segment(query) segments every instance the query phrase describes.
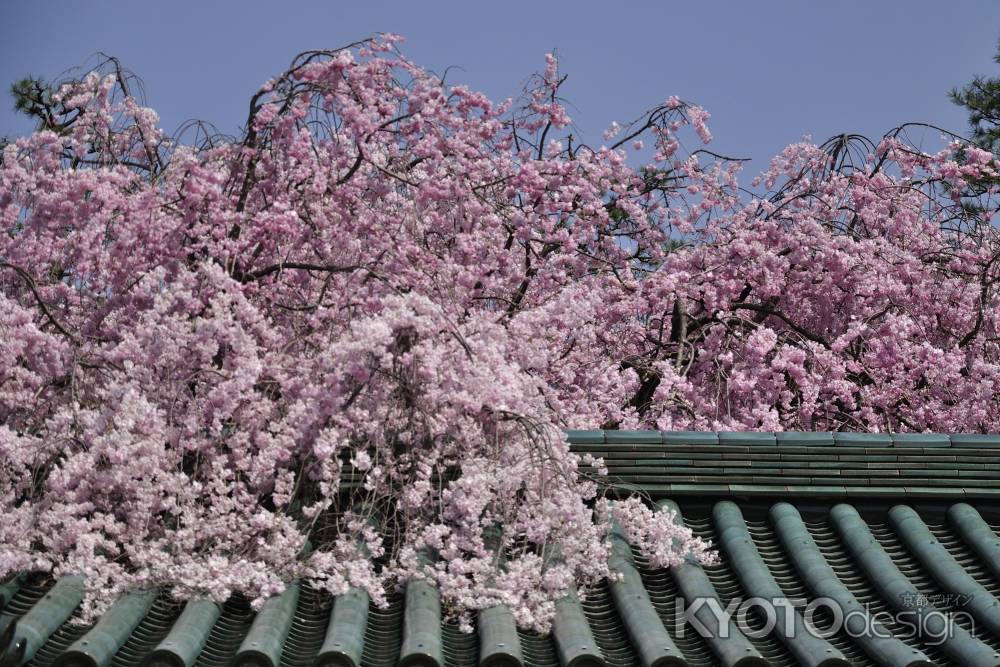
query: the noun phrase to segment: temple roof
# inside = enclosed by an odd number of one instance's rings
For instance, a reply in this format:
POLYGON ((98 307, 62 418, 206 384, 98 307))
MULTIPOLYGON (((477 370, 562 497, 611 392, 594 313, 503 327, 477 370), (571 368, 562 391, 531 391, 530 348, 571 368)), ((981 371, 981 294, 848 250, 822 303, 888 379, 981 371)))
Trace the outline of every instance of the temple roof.
POLYGON ((640 490, 655 497, 702 496, 778 496, 842 498, 965 498, 1000 499, 1000 435, 908 433, 898 434, 809 432, 669 432, 647 431, 569 431, 574 450, 603 458, 612 482, 624 488, 640 490))
POLYGON ((180 667, 444 666, 613 666, 890 665, 1000 665, 1000 436, 711 433, 578 431, 569 433, 573 448, 603 457, 614 485, 644 492, 657 504, 674 508, 696 534, 714 541, 722 562, 705 566, 690 562, 669 570, 654 570, 616 533, 611 565, 622 578, 560 601, 554 630, 545 637, 516 630, 509 612, 501 607, 481 612, 471 635, 444 621, 434 587, 420 581, 392 599, 388 609, 377 608, 358 590, 331 601, 305 585, 295 584, 255 614, 238 596, 223 605, 203 601, 180 604, 152 591, 125 595, 91 627, 71 623, 82 594, 83 580, 72 576, 53 582, 28 574, 0 586, 0 665, 127 667, 152 664, 180 667), (792 600, 793 612, 769 604, 775 599, 792 600))

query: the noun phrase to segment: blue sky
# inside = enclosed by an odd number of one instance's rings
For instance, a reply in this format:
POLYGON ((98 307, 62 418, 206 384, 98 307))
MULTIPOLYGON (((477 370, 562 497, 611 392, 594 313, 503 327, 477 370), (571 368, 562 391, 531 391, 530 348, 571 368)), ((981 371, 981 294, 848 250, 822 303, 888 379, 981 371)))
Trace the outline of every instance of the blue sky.
MULTIPOLYGON (((502 99, 517 93, 530 73, 544 68, 543 53, 555 49, 569 78, 564 90, 581 135, 592 143, 600 143, 601 131, 613 120, 627 122, 673 93, 710 110, 715 151, 754 159, 749 171, 758 172, 781 147, 810 133, 816 141, 844 131, 877 136, 905 121, 922 121, 965 132, 965 113, 947 100, 946 91, 979 73, 1000 75, 1000 67, 991 60, 1000 31, 1000 4, 994 0, 941 0, 809 2, 786 0, 695 2, 569 2, 377 2, 226 2, 174 0, 167 2, 93 0, 85 2, 6 2, 0 5, 0 82, 4 87, 27 72, 51 78, 103 51, 118 57, 145 81, 149 104, 160 113, 162 125, 170 132, 189 117, 211 121, 224 131, 234 132, 245 117, 248 98, 262 82, 284 69, 295 53, 307 49, 339 46, 381 30, 406 35, 405 54, 438 73, 453 66, 447 77, 502 99)), ((9 98, 0 103, 0 135, 15 136, 31 131, 30 124, 13 113, 9 98)))

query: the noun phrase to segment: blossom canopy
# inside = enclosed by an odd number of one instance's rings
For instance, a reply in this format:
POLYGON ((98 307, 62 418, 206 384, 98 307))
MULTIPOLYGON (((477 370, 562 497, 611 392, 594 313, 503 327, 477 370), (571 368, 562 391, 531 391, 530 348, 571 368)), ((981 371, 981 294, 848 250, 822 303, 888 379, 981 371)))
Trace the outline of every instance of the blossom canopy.
POLYGON ((997 313, 996 167, 992 154, 956 140, 932 155, 911 148, 902 129, 875 144, 853 137, 791 146, 745 191, 737 184, 742 164, 687 145, 710 142, 707 111, 672 96, 631 125, 612 125, 598 148, 574 138, 558 94, 562 79, 552 55, 519 100, 497 104, 466 87, 449 85, 400 55, 395 36, 385 35, 340 50, 306 52, 253 96, 242 136, 223 137, 198 124, 179 137, 166 137, 117 62, 58 88, 38 131, 5 147, 0 169, 0 431, 0 577, 21 569, 87 576, 86 610, 99 611, 125 589, 154 586, 222 601, 237 590, 260 602, 298 577, 337 596, 356 586, 380 602, 390 587, 416 577, 431 579, 454 617, 503 604, 524 628, 547 629, 557 600, 573 585, 589 586, 609 575, 609 530, 613 522, 657 567, 710 556, 708 545, 637 497, 610 499, 599 462, 570 452, 564 428, 996 432, 1000 424, 997 313))

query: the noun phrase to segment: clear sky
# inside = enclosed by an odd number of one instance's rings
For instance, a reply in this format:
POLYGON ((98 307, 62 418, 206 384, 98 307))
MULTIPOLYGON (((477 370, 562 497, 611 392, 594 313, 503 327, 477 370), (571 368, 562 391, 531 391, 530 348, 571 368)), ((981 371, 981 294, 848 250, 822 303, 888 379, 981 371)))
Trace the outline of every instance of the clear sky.
MULTIPOLYGON (((301 50, 339 46, 381 30, 406 35, 405 54, 437 73, 454 66, 448 77, 500 99, 516 94, 529 74, 544 68, 543 53, 556 49, 569 80, 564 90, 582 138, 596 144, 610 121, 629 121, 674 93, 711 111, 715 151, 754 158, 750 171, 757 172, 783 146, 809 133, 817 142, 839 132, 856 132, 875 137, 905 121, 922 121, 965 132, 965 111, 951 104, 945 93, 978 73, 1000 75, 992 58, 1000 30, 1000 3, 995 0, 839 0, 835 2, 779 0, 696 2, 561 2, 531 1, 384 2, 368 0, 350 2, 167 0, 158 2, 95 0, 6 2, 0 5, 0 81, 3 86, 28 73, 51 78, 102 51, 117 56, 145 81, 148 103, 160 113, 162 125, 170 132, 189 117, 211 121, 223 131, 234 132, 245 117, 248 97, 301 50)), ((14 115, 9 98, 0 103, 0 134, 12 137, 31 131, 30 123, 14 115)))

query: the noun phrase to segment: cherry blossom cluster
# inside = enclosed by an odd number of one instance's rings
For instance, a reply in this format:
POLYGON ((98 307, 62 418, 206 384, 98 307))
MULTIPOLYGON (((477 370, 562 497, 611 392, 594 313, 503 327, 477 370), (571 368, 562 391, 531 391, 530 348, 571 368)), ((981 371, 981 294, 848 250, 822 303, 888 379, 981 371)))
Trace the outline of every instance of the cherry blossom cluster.
POLYGON ((0 578, 18 570, 85 574, 85 619, 131 588, 155 586, 221 601, 239 591, 259 604, 298 577, 334 595, 362 587, 378 602, 414 576, 434 581, 450 614, 467 624, 474 611, 504 603, 523 627, 545 631, 569 586, 585 589, 607 577, 613 521, 657 568, 712 555, 706 544, 636 497, 611 504, 600 462, 571 453, 563 432, 570 428, 949 430, 998 430, 997 238, 989 222, 995 204, 993 155, 956 143, 927 155, 891 135, 854 165, 837 146, 794 145, 775 159, 747 197, 739 187, 740 164, 685 145, 710 141, 706 111, 672 96, 633 124, 613 125, 597 148, 571 136, 554 56, 519 99, 498 104, 465 87, 447 85, 397 52, 398 37, 387 35, 345 49, 304 53, 253 96, 245 130, 237 139, 205 135, 190 144, 165 135, 116 67, 67 84, 55 95, 62 121, 6 146, 0 168, 0 389, 0 578), (652 162, 636 167, 637 151, 649 144, 652 162))

